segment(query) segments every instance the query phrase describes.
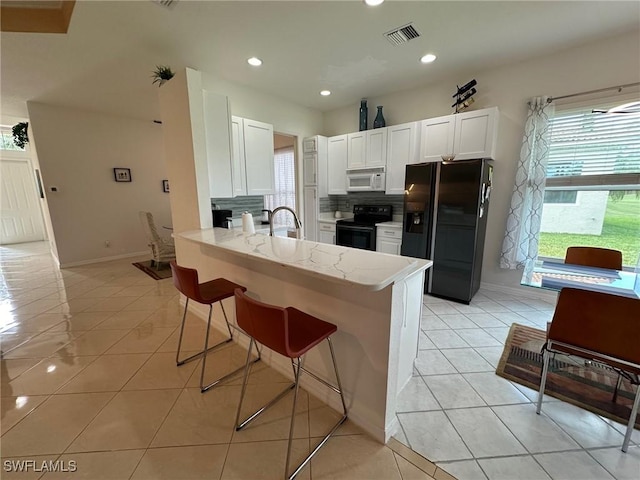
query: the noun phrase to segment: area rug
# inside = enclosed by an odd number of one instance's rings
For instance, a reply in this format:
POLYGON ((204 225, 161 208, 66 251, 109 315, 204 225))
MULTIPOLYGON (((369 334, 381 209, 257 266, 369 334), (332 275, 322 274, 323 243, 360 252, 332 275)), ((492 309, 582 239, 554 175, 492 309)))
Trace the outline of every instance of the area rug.
MULTIPOLYGON (((580 358, 557 354, 550 360, 545 393, 626 425, 628 421, 635 393, 635 387, 625 378, 619 390, 616 402, 612 401, 613 395, 618 377, 617 373, 607 366, 594 362, 587 362, 580 358)), ((546 332, 541 330, 514 323, 511 328, 495 374, 533 389, 539 390, 543 361, 541 349, 546 340, 546 332)), ((640 428, 640 421, 636 421, 636 428, 640 428)))
POLYGON ((160 280, 172 277, 171 266, 167 263, 161 263, 158 269, 156 269, 156 266, 151 266, 150 260, 145 262, 136 262, 131 265, 133 265, 148 275, 156 280, 160 280))

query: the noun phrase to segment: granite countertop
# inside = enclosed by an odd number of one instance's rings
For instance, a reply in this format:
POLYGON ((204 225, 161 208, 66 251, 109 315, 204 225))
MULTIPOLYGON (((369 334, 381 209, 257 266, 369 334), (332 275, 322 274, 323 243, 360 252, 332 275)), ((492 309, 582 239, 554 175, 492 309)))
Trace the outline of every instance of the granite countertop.
POLYGON ((411 274, 430 267, 433 263, 429 260, 385 254, 376 252, 283 237, 273 237, 262 234, 245 234, 239 229, 231 229, 213 228, 173 234, 174 237, 225 250, 243 257, 276 264, 285 267, 292 268, 302 273, 334 282, 359 286, 374 291, 381 290, 394 282, 402 279, 411 274))

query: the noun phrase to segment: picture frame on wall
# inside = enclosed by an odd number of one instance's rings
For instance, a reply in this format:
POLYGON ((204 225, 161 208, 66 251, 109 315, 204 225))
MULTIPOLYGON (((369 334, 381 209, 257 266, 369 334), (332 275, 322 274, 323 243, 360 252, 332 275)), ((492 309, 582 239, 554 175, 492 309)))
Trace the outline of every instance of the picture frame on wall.
POLYGON ((132 181, 131 172, 129 168, 113 168, 114 176, 116 182, 130 182, 132 181))
POLYGON ((168 193, 170 193, 169 186, 169 180, 167 179, 163 180, 162 181, 162 186, 163 192, 168 193))

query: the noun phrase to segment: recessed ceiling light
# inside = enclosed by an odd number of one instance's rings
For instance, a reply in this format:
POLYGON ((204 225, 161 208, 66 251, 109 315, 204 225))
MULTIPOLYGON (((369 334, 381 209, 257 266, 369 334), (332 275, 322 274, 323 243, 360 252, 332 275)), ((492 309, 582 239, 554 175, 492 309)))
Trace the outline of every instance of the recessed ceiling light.
POLYGON ((322 90, 321 92, 320 90, 320 95, 324 96, 328 96, 332 93, 328 90, 322 90))
POLYGON ((252 57, 247 60, 247 61, 250 65, 254 66, 258 66, 262 65, 262 60, 256 57, 252 57))
POLYGON ((421 62, 427 64, 425 63, 430 63, 434 61, 437 58, 436 55, 432 54, 427 54, 420 58, 420 60, 421 62))
POLYGON ((369 6, 377 6, 383 3, 385 1, 383 0, 364 0, 365 4, 366 4, 369 6))

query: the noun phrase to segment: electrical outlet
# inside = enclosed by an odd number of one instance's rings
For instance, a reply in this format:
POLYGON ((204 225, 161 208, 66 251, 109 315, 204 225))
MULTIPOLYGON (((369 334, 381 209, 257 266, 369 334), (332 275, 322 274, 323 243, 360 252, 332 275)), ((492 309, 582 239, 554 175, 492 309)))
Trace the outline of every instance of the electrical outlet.
POLYGON ((110 247, 110 242, 109 240, 105 240, 104 244, 106 248, 107 247, 110 247))

